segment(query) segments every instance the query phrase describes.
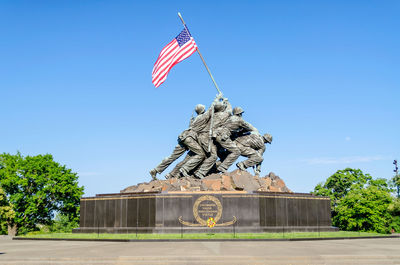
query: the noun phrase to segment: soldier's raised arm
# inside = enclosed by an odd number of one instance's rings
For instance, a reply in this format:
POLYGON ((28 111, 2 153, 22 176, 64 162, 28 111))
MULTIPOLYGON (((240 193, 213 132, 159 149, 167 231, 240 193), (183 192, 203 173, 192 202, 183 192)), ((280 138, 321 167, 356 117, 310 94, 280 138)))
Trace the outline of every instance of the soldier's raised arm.
POLYGON ((226 106, 225 112, 229 113, 231 116, 232 112, 232 106, 226 97, 225 99, 224 97, 223 102, 226 106))

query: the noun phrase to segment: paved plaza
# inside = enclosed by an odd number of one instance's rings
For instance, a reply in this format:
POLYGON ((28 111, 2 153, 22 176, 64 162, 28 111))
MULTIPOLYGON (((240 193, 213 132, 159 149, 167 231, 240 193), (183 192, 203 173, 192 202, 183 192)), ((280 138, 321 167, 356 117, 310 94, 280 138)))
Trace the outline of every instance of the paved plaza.
POLYGON ((50 241, 12 240, 6 237, 0 237, 0 264, 400 264, 400 238, 373 239, 333 240, 299 241, 273 241, 229 242, 95 242, 73 241, 50 241))

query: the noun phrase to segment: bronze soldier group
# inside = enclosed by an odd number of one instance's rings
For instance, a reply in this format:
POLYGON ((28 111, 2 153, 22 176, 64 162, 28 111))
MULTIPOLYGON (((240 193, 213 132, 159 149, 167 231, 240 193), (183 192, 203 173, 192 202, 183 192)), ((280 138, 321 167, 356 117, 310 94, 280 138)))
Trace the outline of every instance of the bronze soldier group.
POLYGON ((240 106, 232 109, 228 99, 219 94, 206 112, 204 105, 200 104, 196 105, 195 110, 197 116, 191 119, 189 128, 183 131, 178 137, 178 143, 175 147, 171 155, 163 159, 160 164, 150 171, 153 180, 157 179, 156 175, 161 173, 177 159, 187 152, 185 158, 175 166, 175 168, 165 176, 166 178, 193 177, 200 179, 211 173, 226 172, 231 165, 241 156, 247 157, 247 160, 237 163, 236 166, 241 170, 245 170, 250 167, 254 168, 255 175, 259 175, 261 170, 261 164, 263 160, 263 154, 265 150, 265 144, 272 142, 272 136, 268 134, 261 135, 256 128, 242 118, 243 110, 240 106))

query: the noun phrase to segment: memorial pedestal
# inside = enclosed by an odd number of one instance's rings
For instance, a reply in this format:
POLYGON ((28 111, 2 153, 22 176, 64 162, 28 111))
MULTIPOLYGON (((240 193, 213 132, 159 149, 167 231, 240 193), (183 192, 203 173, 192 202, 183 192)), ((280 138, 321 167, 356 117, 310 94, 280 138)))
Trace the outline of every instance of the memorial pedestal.
POLYGON ((243 191, 235 192, 190 192, 101 194, 94 197, 81 198, 80 228, 74 229, 74 233, 163 233, 234 232, 266 232, 299 231, 333 231, 338 229, 331 227, 330 198, 298 193, 284 193, 258 192, 250 193, 243 191), (217 224, 212 228, 207 227, 207 220, 211 217, 217 224))

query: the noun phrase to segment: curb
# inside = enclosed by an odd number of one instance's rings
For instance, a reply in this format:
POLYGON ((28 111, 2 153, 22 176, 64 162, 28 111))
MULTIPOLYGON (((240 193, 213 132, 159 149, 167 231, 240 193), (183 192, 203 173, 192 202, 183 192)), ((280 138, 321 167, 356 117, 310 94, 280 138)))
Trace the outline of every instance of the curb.
POLYGON ((400 238, 400 235, 394 235, 390 236, 375 236, 353 237, 337 237, 315 238, 287 238, 265 239, 233 239, 235 238, 229 239, 89 239, 67 238, 38 238, 16 237, 11 238, 14 240, 36 240, 59 241, 77 241, 100 242, 232 242, 239 241, 237 242, 244 241, 306 241, 329 240, 338 240, 361 239, 377 239, 396 238, 400 238))

